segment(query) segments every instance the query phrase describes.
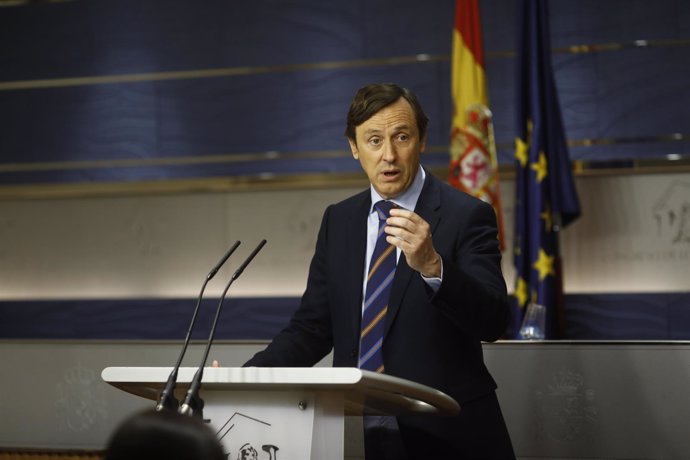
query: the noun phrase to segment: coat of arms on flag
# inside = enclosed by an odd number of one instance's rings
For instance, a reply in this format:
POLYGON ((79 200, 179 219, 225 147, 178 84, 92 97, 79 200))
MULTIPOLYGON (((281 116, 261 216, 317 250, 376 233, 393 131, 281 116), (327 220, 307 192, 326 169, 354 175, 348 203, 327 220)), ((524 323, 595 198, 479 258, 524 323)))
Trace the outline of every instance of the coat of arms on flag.
POLYGON ((492 131, 491 112, 485 107, 481 105, 473 105, 467 112, 467 124, 462 127, 455 127, 451 133, 449 181, 453 186, 473 195, 489 203, 497 202, 499 198, 498 193, 497 169, 494 158, 491 153, 492 131))

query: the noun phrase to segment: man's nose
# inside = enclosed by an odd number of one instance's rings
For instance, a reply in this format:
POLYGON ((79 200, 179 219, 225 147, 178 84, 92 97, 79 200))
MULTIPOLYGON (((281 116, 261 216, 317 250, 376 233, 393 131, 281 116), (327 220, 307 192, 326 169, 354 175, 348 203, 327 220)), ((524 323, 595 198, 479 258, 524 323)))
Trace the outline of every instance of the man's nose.
POLYGON ((382 160, 390 163, 394 162, 397 157, 397 152, 395 146, 392 142, 385 142, 383 146, 382 153, 382 160))

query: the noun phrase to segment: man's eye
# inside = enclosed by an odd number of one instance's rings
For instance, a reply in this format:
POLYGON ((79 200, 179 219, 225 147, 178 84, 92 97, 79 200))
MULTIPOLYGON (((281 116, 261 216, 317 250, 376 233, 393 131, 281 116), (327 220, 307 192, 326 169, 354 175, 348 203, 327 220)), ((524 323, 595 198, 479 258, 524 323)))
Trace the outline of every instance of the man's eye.
POLYGON ((399 134, 398 136, 398 140, 404 142, 408 141, 409 140, 409 136, 406 134, 399 134))
POLYGON ((373 145, 379 145, 381 141, 381 139, 379 138, 372 138, 368 141, 373 145))

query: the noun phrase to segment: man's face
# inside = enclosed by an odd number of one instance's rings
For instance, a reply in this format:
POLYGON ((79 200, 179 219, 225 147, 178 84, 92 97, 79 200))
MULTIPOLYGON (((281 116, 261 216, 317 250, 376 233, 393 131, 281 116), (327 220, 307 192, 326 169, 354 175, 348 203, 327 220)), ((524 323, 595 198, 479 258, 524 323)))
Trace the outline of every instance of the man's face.
POLYGON ((358 160, 374 188, 383 198, 389 199, 400 195, 410 186, 418 170, 420 159, 420 155, 425 146, 425 139, 420 139, 417 125, 412 107, 403 97, 394 103, 382 109, 360 125, 355 128, 356 142, 349 140, 350 147, 354 158, 358 160))

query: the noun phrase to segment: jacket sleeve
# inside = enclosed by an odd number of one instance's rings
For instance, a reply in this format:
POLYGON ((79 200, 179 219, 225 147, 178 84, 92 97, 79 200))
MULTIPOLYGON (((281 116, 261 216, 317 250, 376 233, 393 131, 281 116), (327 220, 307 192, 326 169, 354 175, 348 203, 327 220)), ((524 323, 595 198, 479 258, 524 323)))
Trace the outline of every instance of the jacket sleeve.
POLYGON ((491 206, 483 202, 478 202, 469 209, 467 218, 457 231, 454 246, 440 253, 443 263, 443 279, 439 290, 432 296, 431 303, 441 309, 453 321, 466 332, 475 335, 482 341, 495 341, 503 335, 510 320, 510 311, 505 283, 500 266, 501 261, 495 212, 491 206))
POLYGON ((328 260, 326 248, 328 241, 328 218, 331 207, 325 211, 318 235, 315 252, 310 265, 307 287, 299 307, 288 324, 272 341, 265 350, 259 352, 243 366, 272 367, 306 367, 313 366, 329 353, 333 345, 330 312, 328 302, 328 260))

